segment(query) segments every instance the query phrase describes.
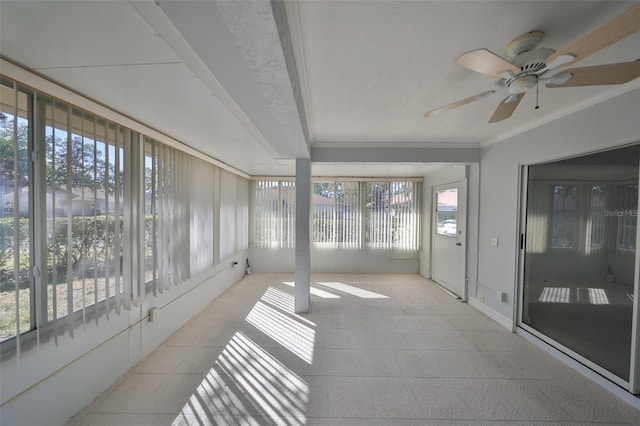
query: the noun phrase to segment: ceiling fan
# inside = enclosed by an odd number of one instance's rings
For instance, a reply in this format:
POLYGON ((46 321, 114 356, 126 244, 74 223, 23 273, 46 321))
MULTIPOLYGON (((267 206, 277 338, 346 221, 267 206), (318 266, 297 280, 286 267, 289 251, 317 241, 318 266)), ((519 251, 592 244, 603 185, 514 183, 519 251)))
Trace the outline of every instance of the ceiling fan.
MULTIPOLYGON (((535 31, 521 35, 507 44, 506 49, 509 61, 486 49, 482 48, 465 53, 456 58, 453 62, 475 71, 496 78, 497 89, 506 88, 510 94, 501 101, 488 123, 495 123, 511 117, 526 92, 542 82, 550 88, 623 84, 640 76, 640 61, 601 65, 569 69, 547 76, 551 72, 576 62, 640 30, 640 5, 639 3, 580 39, 560 50, 538 47, 544 36, 543 32, 535 31)), ((497 90, 490 90, 424 113, 424 117, 433 117, 445 112, 484 98, 493 94, 497 90)))

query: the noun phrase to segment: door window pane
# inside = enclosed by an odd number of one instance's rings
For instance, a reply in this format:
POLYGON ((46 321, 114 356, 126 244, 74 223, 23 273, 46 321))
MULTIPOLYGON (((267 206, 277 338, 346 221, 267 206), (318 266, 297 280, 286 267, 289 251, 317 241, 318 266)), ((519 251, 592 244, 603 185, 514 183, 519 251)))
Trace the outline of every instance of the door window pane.
POLYGON ((439 235, 455 237, 457 233, 457 216, 458 188, 452 188, 450 189, 436 191, 436 233, 439 235))

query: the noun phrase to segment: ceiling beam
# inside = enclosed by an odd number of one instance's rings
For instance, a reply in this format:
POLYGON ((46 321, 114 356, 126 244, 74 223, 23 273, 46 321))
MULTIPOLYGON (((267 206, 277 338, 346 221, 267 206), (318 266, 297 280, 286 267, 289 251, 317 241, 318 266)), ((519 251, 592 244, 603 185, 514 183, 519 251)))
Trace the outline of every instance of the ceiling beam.
POLYGON ((467 164, 480 162, 480 148, 319 148, 313 147, 311 150, 311 157, 312 163, 393 163, 397 162, 408 163, 456 163, 467 164))
MULTIPOLYGON (((293 54, 284 5, 265 1, 223 1, 215 3, 235 41, 253 79, 258 85, 257 91, 266 101, 267 111, 261 111, 262 117, 267 115, 279 125, 285 137, 278 139, 266 137, 282 158, 310 158, 310 146, 306 134, 306 121, 300 109, 301 98, 293 54), (273 9, 274 3, 277 8, 273 9)), ((247 111, 252 106, 242 103, 243 110, 247 111)), ((219 58, 220 62, 227 58, 219 58)), ((224 81, 225 87, 229 87, 224 81)))

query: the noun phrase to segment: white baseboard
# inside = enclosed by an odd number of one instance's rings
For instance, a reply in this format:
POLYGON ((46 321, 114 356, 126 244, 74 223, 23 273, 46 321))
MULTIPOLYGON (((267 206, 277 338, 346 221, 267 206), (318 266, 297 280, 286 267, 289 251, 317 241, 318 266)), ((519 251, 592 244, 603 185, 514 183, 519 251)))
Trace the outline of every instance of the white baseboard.
POLYGON ((512 320, 504 316, 475 298, 469 296, 468 302, 470 305, 485 315, 510 331, 515 331, 515 325, 512 320))

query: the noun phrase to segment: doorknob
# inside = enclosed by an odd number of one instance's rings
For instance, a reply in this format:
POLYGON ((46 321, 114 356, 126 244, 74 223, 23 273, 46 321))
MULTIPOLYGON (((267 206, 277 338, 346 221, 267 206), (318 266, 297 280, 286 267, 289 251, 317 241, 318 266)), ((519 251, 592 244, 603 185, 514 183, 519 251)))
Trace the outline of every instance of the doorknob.
POLYGON ((461 242, 457 242, 456 245, 457 246, 461 246, 462 245, 461 242))

